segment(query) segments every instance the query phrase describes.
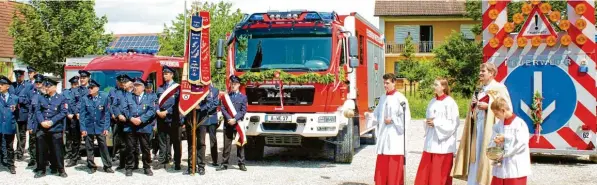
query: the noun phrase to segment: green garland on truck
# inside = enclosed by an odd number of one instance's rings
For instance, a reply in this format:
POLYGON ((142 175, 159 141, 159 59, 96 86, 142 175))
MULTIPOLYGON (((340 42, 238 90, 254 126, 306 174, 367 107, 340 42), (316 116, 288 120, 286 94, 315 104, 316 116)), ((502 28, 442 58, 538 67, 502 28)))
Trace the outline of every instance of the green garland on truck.
MULTIPOLYGON (((335 78, 334 74, 329 74, 321 75, 317 73, 311 72, 299 75, 294 75, 281 70, 276 69, 272 69, 259 72, 247 72, 240 76, 242 85, 248 82, 261 82, 269 80, 274 80, 275 72, 279 72, 279 76, 283 83, 290 84, 302 84, 315 82, 316 83, 326 84, 330 84, 334 82, 335 78)), ((341 82, 345 80, 345 70, 341 66, 339 78, 341 82)))

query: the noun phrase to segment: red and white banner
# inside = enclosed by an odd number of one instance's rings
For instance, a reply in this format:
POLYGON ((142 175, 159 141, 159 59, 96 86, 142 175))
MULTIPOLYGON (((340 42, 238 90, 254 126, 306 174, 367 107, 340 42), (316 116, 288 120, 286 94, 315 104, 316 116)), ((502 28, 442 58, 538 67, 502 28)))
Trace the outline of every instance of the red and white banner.
POLYGON ((191 24, 185 47, 185 62, 180 86, 181 90, 179 100, 179 110, 181 114, 186 115, 192 111, 209 93, 209 86, 211 82, 210 65, 210 57, 209 48, 210 46, 209 35, 210 17, 209 12, 202 11, 200 12, 196 12, 191 15, 191 19, 196 18, 197 14, 200 16, 201 24, 191 24), (196 74, 198 66, 196 66, 196 60, 198 55, 200 58, 199 62, 200 70, 200 80, 195 81, 191 82, 188 77, 196 74), (192 48, 196 48, 196 44, 200 44, 199 51, 190 51, 192 48), (200 34, 200 39, 197 39, 197 34, 200 34), (189 44, 193 41, 193 47, 189 44), (191 62, 194 66, 188 66, 191 62), (197 43, 198 40, 201 43, 197 43), (200 83, 196 82, 200 81, 200 83))
MULTIPOLYGON (((237 134, 234 140, 234 143, 239 146, 243 146, 247 143, 246 139, 245 130, 245 126, 238 119, 235 126, 237 133, 237 134)), ((222 103, 223 104, 225 109, 230 115, 230 116, 234 118, 237 114, 236 110, 230 99, 229 95, 226 93, 220 93, 220 94, 219 98, 222 103)), ((228 123, 223 123, 226 124, 228 123)))

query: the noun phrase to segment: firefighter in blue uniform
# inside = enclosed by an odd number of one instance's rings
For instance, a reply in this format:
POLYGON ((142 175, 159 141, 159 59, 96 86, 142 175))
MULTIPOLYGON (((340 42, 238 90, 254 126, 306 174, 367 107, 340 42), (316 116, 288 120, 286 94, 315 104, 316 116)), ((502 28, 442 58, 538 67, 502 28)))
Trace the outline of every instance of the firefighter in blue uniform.
MULTIPOLYGON (((225 108, 222 108, 222 113, 225 119, 224 130, 224 147, 222 156, 223 160, 220 168, 216 171, 226 170, 228 167, 230 155, 232 140, 233 142, 236 132, 236 125, 239 121, 243 120, 245 114, 247 110, 247 98, 245 95, 241 94, 239 90, 241 81, 239 77, 235 76, 230 76, 231 87, 231 91, 229 94, 230 100, 236 110, 236 114, 233 118, 231 115, 225 108)), ((244 153, 244 146, 237 146, 237 153, 239 169, 243 171, 248 171, 244 163, 245 156, 244 153)))
POLYGON ((114 90, 110 92, 110 102, 111 100, 110 106, 112 113, 113 120, 112 129, 113 143, 112 158, 114 162, 116 159, 120 158, 120 164, 116 169, 123 169, 125 165, 124 155, 119 155, 122 153, 121 150, 124 150, 125 146, 122 140, 122 131, 124 120, 124 114, 121 113, 120 108, 121 104, 120 101, 124 99, 124 95, 125 91, 124 86, 130 79, 129 77, 124 74, 119 74, 116 78, 116 86, 114 90))
MULTIPOLYGON (((40 74, 36 74, 32 77, 30 82, 33 82, 33 88, 23 95, 20 96, 21 101, 23 101, 26 105, 28 110, 28 114, 27 129, 30 135, 29 140, 29 148, 30 160, 27 166, 36 166, 36 160, 38 155, 37 146, 37 135, 36 137, 37 126, 39 123, 35 117, 35 112, 33 105, 38 102, 33 102, 38 99, 38 96, 43 96, 45 93, 43 84, 44 76, 40 74)), ((36 73, 30 71, 29 74, 36 73)), ((37 167, 34 171, 38 171, 37 167)))
MULTIPOLYGON (((212 166, 217 166, 218 156, 216 131, 218 122, 217 115, 217 109, 220 103, 219 98, 219 90, 212 85, 210 85, 210 91, 204 100, 200 102, 198 106, 199 110, 196 109, 198 117, 198 121, 206 120, 203 123, 198 125, 198 130, 197 139, 196 143, 198 143, 197 150, 198 168, 197 172, 201 175, 205 175, 205 169, 206 159, 205 161, 206 146, 205 141, 206 133, 209 133, 210 139, 210 146, 212 161, 212 166)), ((188 125, 187 134, 187 141, 190 142, 192 141, 192 129, 191 125, 188 125)), ((185 174, 190 174, 192 165, 189 159, 188 163, 189 168, 185 174)), ((189 158, 190 160, 191 156, 192 146, 188 144, 189 158)))
MULTIPOLYGON (((164 164, 164 168, 170 162, 171 150, 172 145, 174 149, 174 158, 175 170, 180 170, 182 152, 181 145, 181 129, 182 123, 180 114, 178 110, 179 88, 176 88, 173 96, 171 96, 166 100, 164 104, 160 106, 156 114, 158 122, 157 125, 160 155, 159 159, 160 165, 164 164)), ((172 87, 177 84, 174 82, 175 70, 167 66, 163 66, 163 74, 164 84, 159 87, 158 92, 158 97, 162 96, 168 88, 172 87)))
POLYGON ((99 92, 100 86, 96 81, 90 79, 89 86, 89 94, 81 99, 82 106, 80 110, 81 119, 80 122, 81 134, 85 139, 85 145, 87 156, 87 165, 90 169, 91 174, 97 172, 97 167, 94 161, 94 141, 97 140, 102 161, 104 166, 103 168, 106 173, 115 173, 111 168, 112 164, 106 141, 106 137, 110 126, 110 120, 111 116, 108 109, 109 103, 108 93, 99 92))
POLYGON ((56 88, 57 82, 48 78, 44 78, 44 85, 46 88, 46 95, 42 96, 38 96, 37 104, 34 104, 35 116, 38 122, 39 122, 36 135, 39 153, 38 173, 34 177, 39 178, 45 176, 45 167, 46 163, 41 161, 46 161, 49 157, 53 167, 54 166, 58 171, 60 177, 68 177, 64 169, 64 157, 63 150, 64 146, 63 139, 63 132, 65 125, 65 121, 68 105, 67 99, 62 95, 56 92, 57 86, 56 88), (47 155, 46 150, 49 150, 50 154, 49 156, 47 155))
MULTIPOLYGON (((16 118, 18 128, 18 132, 16 137, 18 137, 17 144, 17 148, 15 152, 17 160, 21 161, 24 159, 26 139, 26 131, 28 111, 27 106, 27 101, 19 98, 19 103, 17 107, 16 115, 15 120, 16 118)), ((16 81, 12 83, 11 93, 18 97, 19 97, 25 94, 33 88, 31 84, 25 82, 24 70, 14 70, 15 78, 16 76, 16 81)))
POLYGON ((157 99, 155 95, 151 95, 145 94, 145 90, 146 82, 140 78, 134 78, 134 84, 135 88, 133 92, 126 95, 126 106, 124 106, 122 110, 125 114, 127 121, 124 128, 126 143, 126 176, 132 176, 132 172, 134 163, 134 152, 137 147, 135 140, 140 144, 141 148, 143 166, 145 174, 149 176, 153 175, 151 168, 151 154, 149 145, 152 128, 151 124, 155 118, 157 99))
POLYGON ((77 105, 81 97, 79 90, 79 76, 74 76, 69 79, 69 83, 71 83, 70 89, 64 90, 62 94, 67 98, 68 104, 68 108, 66 130, 66 138, 67 136, 66 145, 66 153, 65 158, 69 160, 69 162, 65 167, 71 167, 77 164, 77 162, 80 158, 81 136, 79 120, 75 115, 79 113, 79 110, 77 105))
POLYGON ((15 134, 17 133, 17 120, 18 110, 16 110, 18 105, 19 98, 14 94, 9 93, 9 90, 11 82, 8 78, 4 76, 0 76, 0 142, 4 143, 1 149, 3 152, 0 153, 0 155, 4 155, 6 153, 6 162, 11 174, 16 174, 14 162, 14 155, 13 142, 15 138, 15 134))
POLYGON ((36 82, 35 76, 38 74, 36 69, 34 67, 28 66, 27 69, 29 80, 26 80, 26 82, 33 86, 35 85, 35 80, 36 82))
MULTIPOLYGON (((126 159, 127 155, 126 150, 126 140, 124 130, 124 128, 127 123, 126 117, 125 116, 126 112, 125 112, 127 104, 126 101, 127 94, 132 94, 134 89, 133 85, 133 80, 127 74, 123 74, 116 78, 121 80, 122 89, 116 92, 117 98, 112 100, 115 101, 112 106, 115 116, 118 120, 118 124, 114 128, 115 139, 114 146, 117 146, 112 150, 117 150, 119 153, 119 165, 116 170, 124 169, 126 165, 126 159)), ((137 149, 133 151, 134 159, 134 163, 133 170, 138 169, 139 163, 139 155, 140 151, 138 142, 135 140, 134 146, 135 145, 137 149)))

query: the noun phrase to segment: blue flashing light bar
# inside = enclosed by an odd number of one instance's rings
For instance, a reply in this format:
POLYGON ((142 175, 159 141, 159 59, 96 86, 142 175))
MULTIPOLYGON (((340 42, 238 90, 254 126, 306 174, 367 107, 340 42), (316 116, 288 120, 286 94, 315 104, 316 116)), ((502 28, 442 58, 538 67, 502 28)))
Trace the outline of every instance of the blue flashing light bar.
POLYGON ((106 53, 110 54, 127 53, 130 51, 135 52, 139 54, 147 54, 154 55, 159 51, 156 49, 133 49, 115 48, 106 48, 106 53))

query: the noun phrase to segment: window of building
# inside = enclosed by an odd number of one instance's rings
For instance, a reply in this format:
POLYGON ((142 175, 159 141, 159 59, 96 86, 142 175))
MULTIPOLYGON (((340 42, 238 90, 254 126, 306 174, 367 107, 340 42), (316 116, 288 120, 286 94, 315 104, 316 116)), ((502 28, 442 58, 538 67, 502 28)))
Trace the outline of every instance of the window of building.
POLYGON ((475 35, 472 31, 472 28, 475 26, 472 24, 461 24, 460 27, 460 31, 466 39, 473 40, 475 39, 475 35))

